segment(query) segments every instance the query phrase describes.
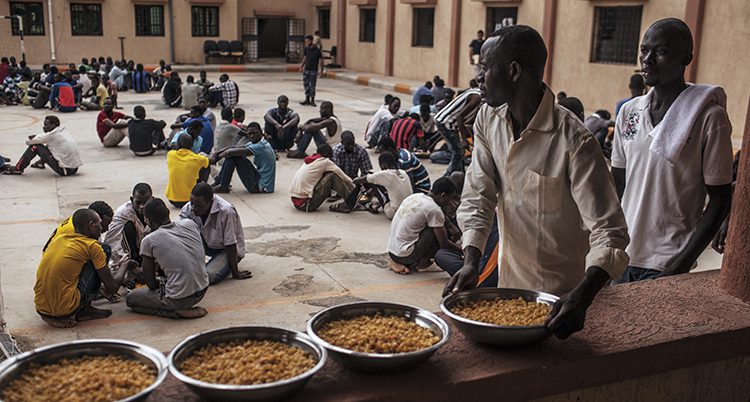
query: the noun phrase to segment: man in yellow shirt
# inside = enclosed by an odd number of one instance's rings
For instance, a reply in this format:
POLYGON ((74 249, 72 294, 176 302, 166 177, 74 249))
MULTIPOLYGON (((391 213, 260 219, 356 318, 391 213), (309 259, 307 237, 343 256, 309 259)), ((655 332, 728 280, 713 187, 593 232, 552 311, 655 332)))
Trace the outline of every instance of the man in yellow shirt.
MULTIPOLYGON (((95 201, 88 206, 88 208, 96 212, 99 216, 101 220, 102 232, 103 233, 107 232, 109 226, 112 221, 114 213, 112 208, 105 201, 95 201)), ((47 249, 51 242, 58 236, 64 234, 73 234, 75 231, 72 220, 72 216, 59 223, 61 224, 53 231, 48 240, 43 248, 43 253, 47 249)))
POLYGON ((189 136, 183 135, 178 138, 178 149, 171 151, 167 154, 168 182, 165 195, 172 205, 178 208, 181 208, 190 201, 190 194, 196 183, 207 181, 209 173, 209 160, 204 156, 197 154, 191 150, 193 143, 193 139, 189 136))
POLYGON ((108 251, 98 241, 102 231, 101 219, 95 211, 87 208, 78 210, 73 214, 72 221, 75 231, 71 234, 62 234, 55 236, 44 254, 37 270, 34 301, 36 310, 43 320, 53 327, 66 328, 76 326, 78 322, 109 317, 112 310, 94 308, 91 303, 98 295, 101 284, 104 284, 105 296, 109 296, 117 291, 129 266, 124 266, 113 274, 107 267, 108 251))

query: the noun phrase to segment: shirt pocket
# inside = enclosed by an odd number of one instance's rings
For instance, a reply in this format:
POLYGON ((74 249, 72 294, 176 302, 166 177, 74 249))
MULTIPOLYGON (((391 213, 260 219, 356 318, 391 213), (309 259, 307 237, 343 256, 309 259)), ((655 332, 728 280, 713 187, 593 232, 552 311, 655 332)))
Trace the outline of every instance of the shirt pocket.
POLYGON ((536 209, 539 213, 546 214, 555 214, 560 212, 562 208, 562 200, 563 178, 559 177, 544 176, 526 168, 522 178, 522 190, 521 199, 525 206, 530 209, 536 209))

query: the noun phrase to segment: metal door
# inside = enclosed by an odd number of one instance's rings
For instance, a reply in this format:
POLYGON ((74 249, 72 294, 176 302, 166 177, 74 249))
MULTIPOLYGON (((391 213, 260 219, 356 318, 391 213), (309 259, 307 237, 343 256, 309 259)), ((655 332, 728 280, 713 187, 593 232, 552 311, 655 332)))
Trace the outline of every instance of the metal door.
POLYGON ((304 19, 288 19, 288 34, 287 57, 287 62, 294 63, 301 62, 304 52, 305 21, 304 19))
POLYGON ((257 18, 242 18, 242 40, 244 45, 245 55, 245 62, 251 61, 253 62, 258 61, 258 22, 257 18))

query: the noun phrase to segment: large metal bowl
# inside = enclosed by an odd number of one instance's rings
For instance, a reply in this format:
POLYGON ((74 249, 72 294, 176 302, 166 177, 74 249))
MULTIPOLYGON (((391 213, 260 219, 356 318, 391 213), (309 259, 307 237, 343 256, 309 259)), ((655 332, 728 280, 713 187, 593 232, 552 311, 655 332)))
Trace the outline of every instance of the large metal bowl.
POLYGON ((21 375, 32 364, 52 364, 64 358, 77 358, 85 356, 106 356, 113 355, 141 362, 156 370, 156 379, 149 387, 136 394, 122 400, 118 402, 126 402, 145 401, 148 397, 165 379, 168 373, 166 359, 162 353, 150 347, 129 341, 110 339, 93 339, 68 342, 38 348, 15 356, 0 364, 0 390, 5 389, 10 383, 21 375))
POLYGON ((307 332, 313 340, 326 348, 345 367, 357 371, 372 373, 391 372, 407 369, 426 360, 436 351, 447 342, 449 335, 449 328, 445 322, 434 314, 422 309, 411 306, 391 303, 371 302, 356 302, 336 306, 323 310, 314 316, 307 324, 307 332), (364 315, 370 316, 377 315, 403 317, 421 326, 429 329, 440 338, 439 342, 428 348, 414 352, 389 354, 378 354, 357 352, 333 345, 320 338, 318 332, 322 326, 329 322, 344 319, 349 319, 364 315))
POLYGON ((171 374, 205 399, 221 401, 266 401, 282 399, 302 388, 308 381, 325 363, 327 356, 327 352, 302 333, 279 328, 251 326, 241 326, 239 327, 228 327, 200 333, 189 337, 174 348, 168 357, 169 370, 171 374), (238 340, 248 340, 246 339, 277 341, 291 346, 298 347, 312 356, 317 362, 313 368, 302 374, 285 380, 265 384, 251 385, 237 385, 217 384, 200 381, 185 375, 180 370, 181 363, 196 350, 206 345, 238 340))
POLYGON ((504 346, 522 346, 539 342, 552 335, 545 325, 523 326, 503 326, 471 320, 453 313, 452 308, 461 302, 467 302, 481 300, 493 300, 497 298, 508 299, 515 299, 520 297, 526 301, 544 303, 552 306, 560 298, 550 294, 529 290, 502 288, 477 288, 448 296, 442 300, 440 307, 445 314, 450 317, 456 327, 468 338, 480 343, 504 346))

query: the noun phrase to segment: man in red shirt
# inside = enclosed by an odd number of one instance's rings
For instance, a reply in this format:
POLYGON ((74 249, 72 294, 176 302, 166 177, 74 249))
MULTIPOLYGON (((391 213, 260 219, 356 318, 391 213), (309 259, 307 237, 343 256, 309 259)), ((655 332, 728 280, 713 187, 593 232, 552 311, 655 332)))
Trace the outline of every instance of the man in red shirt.
POLYGON ((390 137, 395 143, 397 149, 406 149, 411 152, 416 144, 421 148, 424 149, 424 134, 418 120, 420 116, 416 115, 408 115, 400 119, 395 120, 392 125, 390 131, 390 137))
POLYGON ((2 57, 0 60, 0 82, 6 78, 10 73, 10 66, 9 61, 7 57, 2 57))
POLYGON ((104 101, 103 110, 98 113, 96 127, 97 133, 104 147, 116 147, 128 134, 128 125, 127 120, 131 117, 119 112, 113 110, 113 104, 111 99, 108 98, 104 101))
POLYGON ((60 74, 56 74, 54 79, 56 83, 51 87, 50 98, 50 104, 52 109, 63 113, 75 112, 77 108, 73 88, 70 84, 65 81, 64 77, 60 74))

